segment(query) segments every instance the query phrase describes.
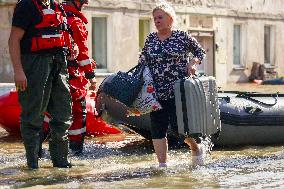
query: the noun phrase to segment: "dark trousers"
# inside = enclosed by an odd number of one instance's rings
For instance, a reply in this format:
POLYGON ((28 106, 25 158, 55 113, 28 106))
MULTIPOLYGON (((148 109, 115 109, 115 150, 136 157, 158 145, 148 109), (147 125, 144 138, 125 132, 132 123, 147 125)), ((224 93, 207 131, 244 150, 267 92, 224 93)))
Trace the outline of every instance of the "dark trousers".
POLYGON ((22 55, 21 59, 23 68, 27 78, 28 85, 26 90, 22 92, 19 92, 19 100, 22 110, 20 117, 21 125, 20 123, 21 132, 25 147, 28 166, 33 167, 37 165, 38 153, 40 142, 40 134, 42 130, 44 112, 48 112, 53 118, 50 122, 50 129, 51 137, 49 143, 51 158, 54 164, 66 163, 68 152, 68 145, 67 130, 70 126, 71 122, 71 99, 69 91, 66 57, 63 52, 58 52, 54 54, 30 54, 22 55))
POLYGON ((171 99, 167 100, 159 101, 162 107, 162 109, 150 113, 151 123, 151 131, 152 139, 161 139, 166 137, 167 136, 167 132, 169 128, 170 127, 175 135, 178 135, 178 133, 176 111, 175 101, 174 99, 171 99))

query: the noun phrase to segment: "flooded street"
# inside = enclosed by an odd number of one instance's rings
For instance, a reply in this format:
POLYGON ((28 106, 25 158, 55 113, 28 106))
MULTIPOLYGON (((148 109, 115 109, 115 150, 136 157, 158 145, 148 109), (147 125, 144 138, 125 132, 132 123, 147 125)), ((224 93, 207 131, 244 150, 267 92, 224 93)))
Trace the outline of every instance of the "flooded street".
POLYGON ((284 189, 284 54, 284 0, 12 0, 0 0, 0 189, 284 189))
MULTIPOLYGON (((88 139, 86 143, 84 156, 80 157, 69 157, 74 165, 71 169, 65 169, 53 168, 49 156, 46 142, 44 145, 45 155, 40 161, 40 170, 32 171, 26 169, 23 145, 19 137, 8 136, 4 130, 0 131, 0 188, 107 188, 111 189, 116 188, 126 189, 139 188, 281 188, 284 183, 284 150, 283 146, 254 146, 230 149, 226 148, 214 148, 210 155, 208 155, 204 166, 192 166, 190 160, 190 152, 185 148, 170 150, 169 157, 169 167, 166 169, 160 169, 156 168, 156 160, 150 143, 146 141, 141 137, 136 135, 131 135, 127 136, 126 140, 119 142, 105 142, 111 141, 109 136, 107 139, 88 139)), ((115 138, 120 136, 111 136, 115 138)))
MULTIPOLYGON (((186 148, 176 149, 171 149, 169 153, 169 166, 165 169, 160 169, 156 168, 156 158, 151 143, 138 135, 133 134, 108 136, 101 138, 89 138, 86 142, 84 150, 84 155, 80 157, 70 156, 71 161, 74 166, 68 169, 53 168, 50 159, 48 149, 48 144, 44 142, 44 157, 39 161, 40 169, 32 171, 26 169, 26 163, 24 147, 19 137, 9 136, 7 132, 0 128, 0 189, 15 188, 65 188, 72 189, 78 188, 115 189, 152 188, 160 189, 183 188, 245 188, 249 189, 254 188, 283 188, 284 182, 284 149, 283 144, 272 146, 253 146, 228 148, 214 147, 210 155, 207 155, 204 166, 192 166, 190 159, 190 153, 186 148), (121 142, 113 142, 118 139, 121 142)), ((251 88, 252 85, 244 85, 226 86, 220 89, 227 90, 234 89, 240 91, 253 91, 274 93, 279 91, 283 93, 283 86, 279 87, 273 86, 267 87, 251 88)))

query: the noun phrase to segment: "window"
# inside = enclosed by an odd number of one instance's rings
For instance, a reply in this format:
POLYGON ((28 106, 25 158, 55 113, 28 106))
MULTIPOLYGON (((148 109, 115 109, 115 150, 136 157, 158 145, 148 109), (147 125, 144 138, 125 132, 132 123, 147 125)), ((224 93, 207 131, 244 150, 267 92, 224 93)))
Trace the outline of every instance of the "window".
POLYGON ((150 33, 150 22, 149 20, 141 19, 139 21, 139 51, 141 51, 144 46, 144 44, 148 34, 150 33))
POLYGON ((97 69, 107 69, 107 18, 105 17, 93 17, 92 20, 92 56, 95 60, 97 64, 97 69))
POLYGON ((273 31, 273 27, 271 26, 264 26, 264 62, 265 64, 269 64, 272 65, 273 63, 274 56, 273 58, 274 53, 274 49, 273 47, 274 43, 273 36, 274 38, 273 31))
POLYGON ((241 56, 240 58, 241 54, 241 25, 234 25, 233 38, 233 65, 237 66, 241 66, 241 56))

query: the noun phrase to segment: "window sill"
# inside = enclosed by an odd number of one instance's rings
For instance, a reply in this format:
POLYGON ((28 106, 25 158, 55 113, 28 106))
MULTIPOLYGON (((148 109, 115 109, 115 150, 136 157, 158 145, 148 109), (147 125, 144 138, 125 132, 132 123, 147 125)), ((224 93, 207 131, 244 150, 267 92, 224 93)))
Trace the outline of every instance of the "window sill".
POLYGON ((264 65, 265 69, 276 69, 277 67, 275 65, 265 64, 264 65))
POLYGON ((237 66, 232 69, 235 71, 240 71, 245 70, 245 67, 243 66, 238 66, 237 68, 237 66))

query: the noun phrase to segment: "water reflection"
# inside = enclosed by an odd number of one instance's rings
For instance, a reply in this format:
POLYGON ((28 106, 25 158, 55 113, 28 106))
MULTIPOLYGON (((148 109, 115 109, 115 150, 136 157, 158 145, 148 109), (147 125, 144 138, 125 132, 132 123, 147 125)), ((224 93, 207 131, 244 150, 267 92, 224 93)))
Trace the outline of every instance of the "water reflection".
POLYGON ((156 159, 150 142, 146 141, 135 135, 129 135, 126 141, 120 142, 100 142, 105 140, 89 139, 86 144, 84 156, 78 157, 71 156, 71 161, 75 166, 70 169, 65 169, 53 168, 49 156, 47 149, 47 144, 44 144, 45 151, 44 156, 40 161, 40 169, 35 171, 30 171, 25 168, 25 163, 24 150, 20 138, 12 137, 0 132, 0 188, 20 188, 24 187, 31 188, 100 188, 108 189, 119 188, 125 189, 130 188, 221 188, 281 188, 284 183, 284 154, 283 146, 279 146, 261 147, 253 146, 241 148, 226 149, 214 147, 210 156, 207 157, 205 166, 192 166, 190 162, 190 154, 186 148, 176 149, 170 150, 169 155, 168 169, 160 169, 156 168, 156 159))

